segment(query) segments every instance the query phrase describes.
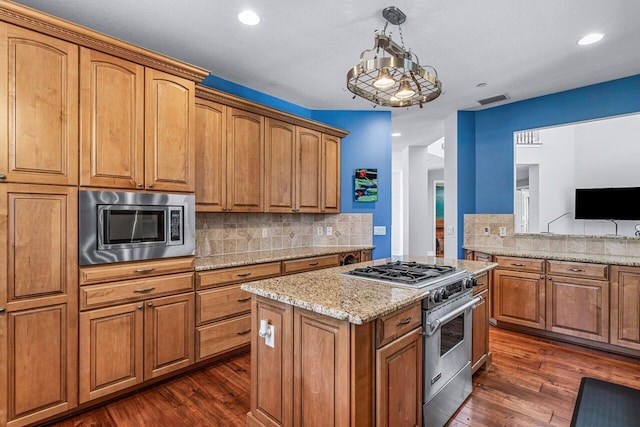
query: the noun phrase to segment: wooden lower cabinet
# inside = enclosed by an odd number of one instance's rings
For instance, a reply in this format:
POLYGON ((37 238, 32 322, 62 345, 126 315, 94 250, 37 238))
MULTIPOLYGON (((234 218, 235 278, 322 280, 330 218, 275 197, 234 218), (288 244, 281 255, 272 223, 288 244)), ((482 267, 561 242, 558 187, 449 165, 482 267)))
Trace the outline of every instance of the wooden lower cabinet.
POLYGON ((636 350, 640 350, 640 268, 636 267, 630 267, 614 266, 611 270, 611 312, 610 310, 611 320, 610 343, 616 345, 636 350))
POLYGON ((545 278, 543 274, 501 269, 496 269, 493 273, 493 317, 497 320, 537 329, 545 329, 545 278))
POLYGON ((489 313, 488 306, 489 290, 486 289, 474 295, 474 297, 479 296, 483 297, 483 301, 474 308, 473 313, 472 338, 472 356, 471 360, 472 364, 472 372, 476 371, 487 362, 489 350, 488 335, 488 323, 489 313))
POLYGON ((84 312, 80 314, 80 402, 83 403, 133 386, 142 382, 187 366, 194 361, 194 297, 192 292, 84 312))
POLYGON ((247 426, 294 426, 307 425, 340 426, 374 425, 381 426, 421 426, 422 402, 422 345, 421 327, 413 328, 382 347, 376 348, 376 322, 356 325, 254 295, 252 299, 252 327, 258 331, 262 318, 275 328, 274 347, 267 346, 264 339, 257 334, 252 334, 251 401, 247 421, 247 426))

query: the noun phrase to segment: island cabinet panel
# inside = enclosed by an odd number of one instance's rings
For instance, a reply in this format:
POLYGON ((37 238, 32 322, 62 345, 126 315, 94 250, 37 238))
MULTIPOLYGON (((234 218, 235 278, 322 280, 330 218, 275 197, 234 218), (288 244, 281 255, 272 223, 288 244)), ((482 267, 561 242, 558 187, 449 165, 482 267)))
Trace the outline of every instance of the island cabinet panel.
POLYGON ((274 347, 267 346, 265 340, 259 336, 257 332, 253 334, 251 345, 252 349, 251 358, 251 382, 252 386, 250 402, 250 410, 247 421, 249 426, 293 426, 293 394, 294 390, 293 381, 294 374, 293 359, 293 307, 288 305, 253 296, 252 301, 252 329, 259 332, 261 320, 265 320, 274 327, 274 347))
POLYGON ((349 426, 349 327, 348 323, 307 311, 296 309, 294 313, 294 426, 307 425, 311 426, 320 425, 330 427, 349 426))
POLYGON ((219 212, 226 210, 226 172, 226 144, 227 106, 196 97, 195 116, 196 180, 195 185, 196 211, 219 212))
POLYGON ((546 284, 547 330, 577 337, 603 342, 608 342, 609 338, 609 281, 585 279, 555 275, 548 275, 546 284))
POLYGON ((144 66, 85 48, 80 49, 80 103, 81 133, 80 156, 81 166, 80 185, 129 189, 142 188, 144 181, 144 66))
POLYGON ((538 329, 545 329, 545 278, 543 274, 509 270, 495 269, 493 279, 493 317, 497 320, 538 329))
POLYGON ((4 23, 0 23, 0 77, 0 127, 2 134, 0 138, 0 180, 11 182, 78 185, 78 46, 52 37, 4 23))
POLYGON ((630 267, 614 266, 612 269, 611 292, 611 328, 610 343, 636 350, 640 350, 640 268, 636 267, 630 267))
POLYGON ((376 426, 382 427, 395 426, 422 426, 422 328, 419 327, 376 351, 376 426))

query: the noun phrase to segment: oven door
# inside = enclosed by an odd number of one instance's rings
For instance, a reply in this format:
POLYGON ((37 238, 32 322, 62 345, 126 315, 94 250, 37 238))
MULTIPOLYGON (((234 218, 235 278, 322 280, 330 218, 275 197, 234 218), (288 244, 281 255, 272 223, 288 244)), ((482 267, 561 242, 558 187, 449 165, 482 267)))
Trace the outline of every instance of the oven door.
POLYGON ((470 362, 471 356, 472 324, 472 311, 474 306, 483 300, 480 297, 473 299, 470 291, 446 304, 441 305, 428 311, 423 311, 424 339, 424 378, 423 399, 426 403, 459 372, 470 362))

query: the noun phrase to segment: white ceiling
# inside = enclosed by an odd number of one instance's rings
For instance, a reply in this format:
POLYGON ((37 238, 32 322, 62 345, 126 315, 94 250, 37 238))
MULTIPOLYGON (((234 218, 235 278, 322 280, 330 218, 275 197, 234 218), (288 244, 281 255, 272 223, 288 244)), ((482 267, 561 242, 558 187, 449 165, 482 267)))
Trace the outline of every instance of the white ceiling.
MULTIPOLYGON (((346 88, 346 72, 357 63, 361 50, 372 48, 374 30, 383 28, 385 21, 380 14, 383 8, 394 4, 409 17, 402 26, 405 45, 418 55, 421 63, 435 66, 443 83, 443 95, 421 108, 393 110, 393 130, 402 132, 403 136, 393 139, 393 145, 427 145, 443 135, 442 120, 458 109, 479 110, 477 100, 506 92, 510 102, 640 73, 640 23, 640 1, 636 0, 333 0, 312 1, 266 0, 135 0, 88 1, 84 0, 17 0, 21 3, 129 42, 208 69, 217 76, 311 109, 337 109, 370 110, 372 104, 360 98, 354 100, 346 88), (263 22, 253 27, 244 26, 235 17, 244 8, 251 8, 261 16, 263 22), (592 31, 607 34, 602 42, 584 48, 575 44, 579 38, 592 31), (475 87, 480 82, 488 83, 484 88, 475 87)), ((400 42, 397 27, 390 25, 394 41, 400 42)))

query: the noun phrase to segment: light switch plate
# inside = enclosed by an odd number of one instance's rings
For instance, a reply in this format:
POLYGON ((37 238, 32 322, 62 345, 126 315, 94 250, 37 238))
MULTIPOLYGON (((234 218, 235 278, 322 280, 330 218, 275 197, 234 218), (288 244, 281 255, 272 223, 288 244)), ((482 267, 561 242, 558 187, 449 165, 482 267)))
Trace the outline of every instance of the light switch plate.
POLYGON ((447 226, 446 229, 448 235, 453 235, 454 233, 454 227, 452 226, 447 226))
POLYGON ((332 229, 332 227, 331 226, 327 226, 326 229, 326 235, 329 236, 333 234, 332 229))
POLYGON ((374 226, 373 229, 373 234, 376 235, 386 235, 386 226, 374 226))
POLYGON ((490 234, 490 227, 486 226, 483 229, 483 233, 485 236, 489 236, 490 234))
POLYGON ((499 227, 499 233, 500 237, 505 237, 507 233, 506 231, 506 227, 499 227))
POLYGON ((268 229, 266 228, 262 228, 262 237, 268 237, 268 229))

